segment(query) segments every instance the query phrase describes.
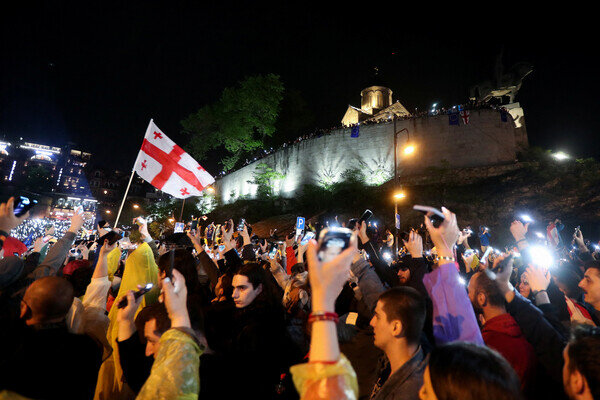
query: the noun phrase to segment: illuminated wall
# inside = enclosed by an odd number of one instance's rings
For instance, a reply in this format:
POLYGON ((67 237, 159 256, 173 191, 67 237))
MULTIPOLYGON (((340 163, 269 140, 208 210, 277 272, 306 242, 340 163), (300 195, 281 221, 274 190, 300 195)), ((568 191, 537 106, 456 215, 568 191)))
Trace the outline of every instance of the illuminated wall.
MULTIPOLYGON (((369 184, 378 185, 392 178, 394 159, 393 149, 394 139, 394 126, 391 122, 361 126, 359 138, 350 138, 350 128, 340 129, 327 136, 306 140, 285 148, 229 174, 217 181, 216 186, 224 202, 228 203, 241 196, 254 197, 257 186, 248 183, 252 178, 257 164, 264 162, 286 176, 274 186, 282 196, 290 197, 306 183, 326 185, 339 181, 343 172, 354 167, 362 168, 369 184)), ((445 160, 453 167, 470 167, 514 163, 518 149, 515 138, 523 135, 523 128, 515 129, 513 122, 502 122, 499 111, 489 110, 471 111, 470 124, 450 127, 448 115, 441 115, 396 121, 398 131, 406 127, 410 134, 410 141, 417 149, 411 158, 403 158, 401 150, 409 139, 405 132, 398 135, 398 148, 399 170, 403 173, 423 172, 427 167, 440 166, 445 160)))

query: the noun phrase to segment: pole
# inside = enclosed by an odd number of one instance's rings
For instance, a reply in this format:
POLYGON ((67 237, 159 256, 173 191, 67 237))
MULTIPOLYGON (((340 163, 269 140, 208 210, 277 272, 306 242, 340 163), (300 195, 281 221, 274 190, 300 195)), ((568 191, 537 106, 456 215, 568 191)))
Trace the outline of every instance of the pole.
MULTIPOLYGON (((394 183, 395 191, 397 192, 398 181, 397 176, 397 142, 396 119, 396 115, 394 115, 394 183)), ((394 244, 395 242, 395 253, 394 258, 398 257, 398 249, 399 231, 397 227, 396 217, 398 212, 397 204, 398 200, 395 196, 396 193, 394 193, 395 211, 394 217, 395 233, 394 244)))
POLYGON ((183 222, 183 214, 185 202, 185 198, 184 197, 182 204, 182 206, 179 220, 182 222, 183 222))
POLYGON ((126 190, 126 191, 122 200, 116 219, 114 226, 116 228, 126 199, 131 183, 135 173, 135 163, 133 168, 132 171, 126 190))

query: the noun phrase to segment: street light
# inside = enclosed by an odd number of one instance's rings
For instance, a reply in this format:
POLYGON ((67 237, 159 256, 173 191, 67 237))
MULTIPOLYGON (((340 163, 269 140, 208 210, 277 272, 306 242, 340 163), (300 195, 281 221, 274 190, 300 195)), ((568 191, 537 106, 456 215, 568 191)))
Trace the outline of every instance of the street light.
POLYGON ((106 215, 107 214, 110 214, 112 212, 109 210, 105 210, 106 215))
POLYGON ((137 204, 133 204, 133 208, 136 209, 140 208, 139 207, 139 205, 137 204))
POLYGON ((211 186, 210 186, 206 188, 207 192, 213 194, 215 191, 215 189, 211 186))
POLYGON ((404 149, 403 151, 405 155, 409 155, 415 152, 415 146, 413 145, 407 145, 404 149))
POLYGON ((565 160, 570 158, 571 157, 567 154, 561 151, 560 151, 553 154, 552 155, 556 160, 561 161, 565 160))
POLYGON ((398 200, 401 199, 405 198, 406 196, 404 192, 398 192, 394 194, 394 198, 398 200))

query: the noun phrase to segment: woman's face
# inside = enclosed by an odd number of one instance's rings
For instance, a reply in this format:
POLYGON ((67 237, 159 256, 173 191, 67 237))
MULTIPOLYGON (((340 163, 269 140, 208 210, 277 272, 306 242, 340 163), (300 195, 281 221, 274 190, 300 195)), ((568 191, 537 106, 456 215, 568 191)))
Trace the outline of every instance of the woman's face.
POLYGON ((527 298, 530 294, 531 293, 531 289, 525 277, 525 273, 521 275, 519 286, 518 289, 521 295, 527 298))
POLYGON ((434 392, 429 371, 429 367, 427 365, 424 375, 424 382, 419 392, 419 399, 422 400, 437 400, 437 398, 434 392))

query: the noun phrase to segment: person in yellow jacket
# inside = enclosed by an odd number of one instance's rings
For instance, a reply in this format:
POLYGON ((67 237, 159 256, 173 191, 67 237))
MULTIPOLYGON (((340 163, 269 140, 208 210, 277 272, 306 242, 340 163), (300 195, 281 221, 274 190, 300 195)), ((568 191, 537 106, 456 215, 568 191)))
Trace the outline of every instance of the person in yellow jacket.
POLYGON ((317 244, 313 239, 309 244, 306 254, 308 265, 310 283, 312 291, 312 311, 308 322, 312 321, 312 331, 309 358, 309 362, 291 367, 293 380, 302 400, 325 399, 358 399, 358 386, 356 374, 348 360, 340 353, 336 325, 337 316, 334 311, 335 301, 349 277, 350 265, 357 252, 356 237, 353 236, 350 247, 342 252, 330 262, 322 263, 317 256, 317 244))
MULTIPOLYGON (((157 301, 159 292, 158 283, 158 269, 151 247, 146 243, 142 243, 127 258, 121 283, 117 297, 117 301, 124 296, 129 290, 137 290, 139 285, 153 284, 154 288, 144 296, 141 304, 142 308, 157 301)), ((107 340, 113 351, 111 356, 105 360, 101 367, 96 388, 95 399, 130 399, 134 397, 133 392, 123 382, 116 342, 118 325, 117 320, 117 307, 113 306, 109 313, 109 325, 107 329, 107 340)))

